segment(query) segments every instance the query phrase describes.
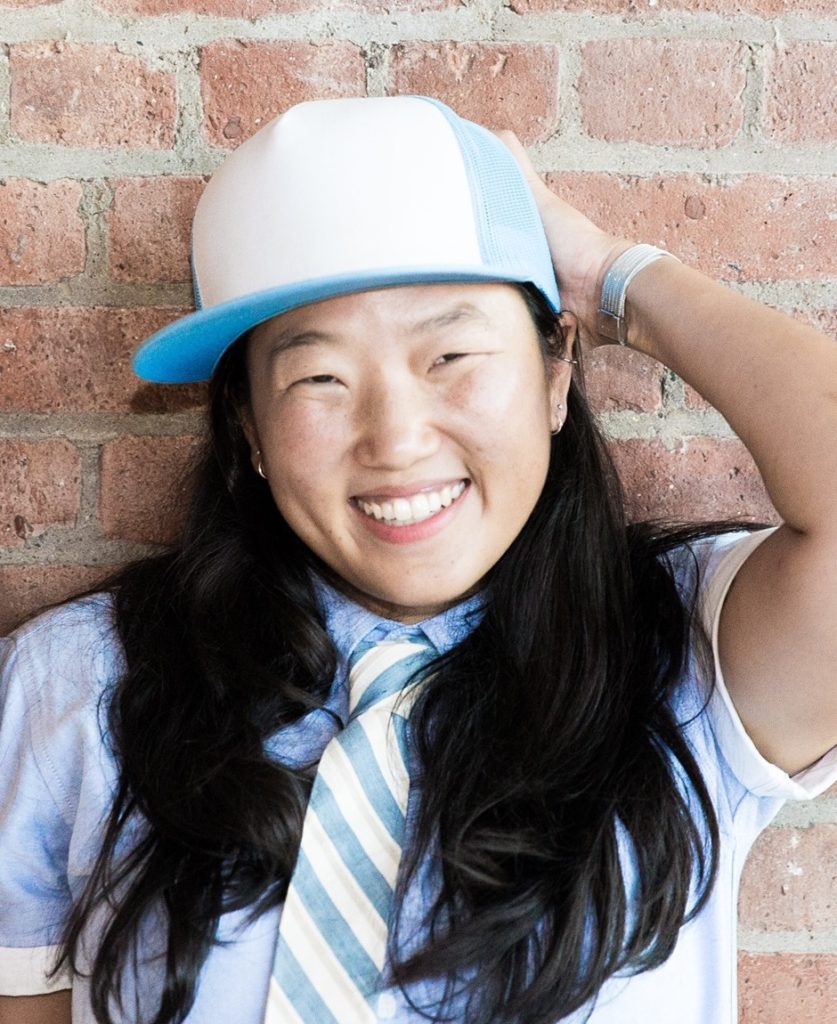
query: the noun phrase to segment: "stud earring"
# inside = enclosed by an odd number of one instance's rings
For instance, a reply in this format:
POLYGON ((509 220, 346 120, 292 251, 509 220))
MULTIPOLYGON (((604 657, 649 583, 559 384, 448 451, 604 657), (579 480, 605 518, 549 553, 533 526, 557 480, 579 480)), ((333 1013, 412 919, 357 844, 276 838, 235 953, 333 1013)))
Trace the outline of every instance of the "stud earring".
MULTIPOLYGON (((553 436, 557 435, 561 431, 563 424, 563 420, 559 415, 558 426, 549 433, 553 436)), ((559 412, 564 409, 564 403, 559 403, 556 408, 559 412)))
POLYGON ((259 476, 263 479, 267 479, 265 472, 264 473, 261 457, 261 450, 257 450, 255 454, 257 458, 257 472, 259 476))

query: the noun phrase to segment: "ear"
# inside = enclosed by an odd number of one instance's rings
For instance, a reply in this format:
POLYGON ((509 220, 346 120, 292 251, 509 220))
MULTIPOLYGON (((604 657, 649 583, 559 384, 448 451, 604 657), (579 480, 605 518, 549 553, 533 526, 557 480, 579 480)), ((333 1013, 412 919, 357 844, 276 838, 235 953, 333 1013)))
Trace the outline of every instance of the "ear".
POLYGON ((550 360, 549 373, 550 424, 553 431, 559 430, 566 418, 567 395, 570 385, 578 340, 578 320, 572 312, 564 311, 558 317, 564 333, 564 348, 561 356, 555 356, 550 360))
POLYGON ((250 458, 252 467, 257 473, 260 459, 259 454, 261 450, 261 446, 255 424, 251 407, 249 402, 238 407, 238 411, 239 420, 250 450, 250 458))

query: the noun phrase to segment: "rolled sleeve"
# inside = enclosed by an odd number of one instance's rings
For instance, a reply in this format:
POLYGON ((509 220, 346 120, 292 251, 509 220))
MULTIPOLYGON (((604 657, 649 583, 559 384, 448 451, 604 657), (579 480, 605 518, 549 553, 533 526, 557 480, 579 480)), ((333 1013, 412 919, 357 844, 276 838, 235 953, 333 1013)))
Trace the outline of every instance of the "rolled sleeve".
POLYGON ((719 748, 730 768, 744 787, 755 795, 783 800, 807 800, 820 795, 837 780, 837 748, 833 748, 811 766, 792 776, 762 756, 744 727, 725 684, 719 658, 718 632, 721 612, 725 598, 736 575, 748 557, 773 530, 769 529, 743 535, 736 534, 721 538, 710 555, 704 577, 705 582, 700 603, 702 620, 711 639, 715 673, 714 686, 707 709, 712 730, 719 748))

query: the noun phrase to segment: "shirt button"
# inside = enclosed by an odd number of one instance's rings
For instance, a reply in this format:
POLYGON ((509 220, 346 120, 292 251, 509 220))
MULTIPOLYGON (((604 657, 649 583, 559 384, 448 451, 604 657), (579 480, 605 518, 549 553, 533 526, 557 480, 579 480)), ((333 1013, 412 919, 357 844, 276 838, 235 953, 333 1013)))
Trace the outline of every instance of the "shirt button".
POLYGON ((384 992, 379 997, 377 1004, 377 1013, 379 1018, 383 1020, 393 1020, 397 1011, 397 1005, 395 997, 390 992, 384 992))

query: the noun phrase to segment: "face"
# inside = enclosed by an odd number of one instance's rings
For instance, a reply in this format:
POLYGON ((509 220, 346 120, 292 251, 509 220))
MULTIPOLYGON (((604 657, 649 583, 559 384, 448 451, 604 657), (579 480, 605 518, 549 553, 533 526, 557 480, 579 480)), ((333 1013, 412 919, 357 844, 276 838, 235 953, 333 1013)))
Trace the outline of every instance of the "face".
POLYGON ((545 366, 534 325, 518 289, 504 284, 431 284, 382 289, 329 299, 277 316, 253 330, 247 356, 252 401, 244 422, 252 451, 261 450, 261 462, 276 505, 294 532, 342 579, 346 593, 378 613, 407 622, 420 621, 473 592, 520 531, 541 493, 548 467, 551 428, 557 427, 569 382, 569 367, 561 361, 545 366))

